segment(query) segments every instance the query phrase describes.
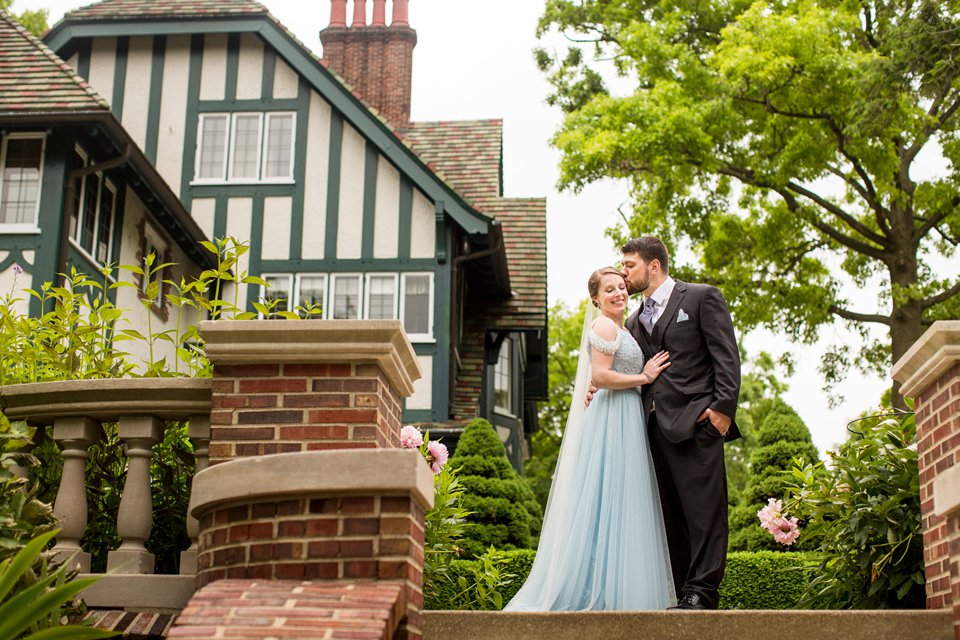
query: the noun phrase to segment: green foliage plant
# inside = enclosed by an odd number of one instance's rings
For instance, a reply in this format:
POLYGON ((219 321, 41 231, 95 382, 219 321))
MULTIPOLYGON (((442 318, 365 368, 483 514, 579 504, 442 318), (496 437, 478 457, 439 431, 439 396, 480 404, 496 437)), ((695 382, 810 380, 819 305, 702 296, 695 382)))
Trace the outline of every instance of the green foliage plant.
POLYGON ((805 553, 778 553, 771 551, 751 552, 732 552, 728 554, 724 579, 720 586, 720 609, 760 609, 781 610, 797 608, 806 586, 816 570, 805 553))
MULTIPOLYGON (((885 374, 934 320, 959 317, 960 287, 954 257, 960 241, 960 181, 960 65, 955 51, 960 32, 956 3, 939 0, 841 2, 725 0, 546 0, 538 31, 539 36, 562 35, 583 54, 571 55, 567 47, 536 54, 554 90, 549 100, 567 112, 552 142, 562 152, 560 185, 575 190, 609 177, 631 181, 633 205, 610 235, 617 244, 628 236, 653 232, 675 248, 694 247, 694 261, 676 268, 677 275, 719 285, 742 332, 760 326, 805 344, 818 341, 824 327, 844 322, 864 338, 859 351, 837 343, 820 362, 828 386, 852 366, 885 374), (880 289, 880 308, 860 308, 851 297, 867 287, 880 289), (621 75, 613 92, 597 77, 601 64, 621 75), (938 170, 917 170, 932 157, 938 170)), ((893 406, 904 409, 904 400, 896 391, 893 406)))
POLYGON ((448 568, 446 580, 439 585, 434 597, 425 601, 425 608, 429 610, 500 610, 513 596, 522 584, 529 572, 535 551, 526 549, 505 551, 499 551, 491 547, 482 555, 474 559, 453 559, 448 568))
MULTIPOLYGON (((25 9, 14 16, 21 25, 38 38, 42 37, 49 27, 48 25, 49 9, 25 9)), ((13 0, 0 0, 0 10, 12 13, 13 0)))
POLYGON ((464 489, 451 465, 447 464, 434 478, 434 506, 425 512, 424 551, 424 581, 423 592, 426 609, 444 608, 440 605, 445 598, 450 597, 456 578, 450 571, 451 562, 460 556, 462 550, 459 545, 465 530, 468 511, 462 507, 464 489))
MULTIPOLYGON (((766 506, 770 498, 782 499, 787 491, 795 458, 812 462, 819 461, 819 454, 812 442, 810 432, 794 409, 782 400, 776 400, 768 409, 761 425, 754 436, 756 441, 750 458, 750 473, 738 505, 731 509, 729 519, 730 535, 728 548, 732 551, 787 550, 784 546, 776 542, 769 532, 760 527, 757 512, 766 506)), ((814 532, 808 531, 801 535, 801 548, 812 548, 814 532)))
POLYGON ((471 513, 470 525, 462 541, 465 557, 479 557, 491 546, 501 550, 521 548, 534 548, 542 520, 542 510, 529 486, 512 467, 506 457, 505 449, 495 430, 489 422, 479 418, 472 421, 464 430, 450 463, 458 469, 458 477, 466 491, 462 506, 471 513))
POLYGON ((793 479, 787 504, 790 511, 801 518, 805 535, 813 534, 819 538, 816 570, 807 586, 801 605, 814 608, 923 608, 926 602, 915 419, 911 414, 904 418, 890 418, 853 437, 829 455, 829 467, 819 463, 797 464, 793 470, 793 479))

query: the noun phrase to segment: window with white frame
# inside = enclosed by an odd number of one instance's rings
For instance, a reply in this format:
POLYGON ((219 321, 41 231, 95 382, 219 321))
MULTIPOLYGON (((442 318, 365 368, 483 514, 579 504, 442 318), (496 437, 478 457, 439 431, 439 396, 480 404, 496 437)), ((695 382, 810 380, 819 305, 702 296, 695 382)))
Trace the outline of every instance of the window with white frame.
POLYGON ((501 345, 497 362, 494 368, 493 378, 494 388, 494 405, 496 408, 512 414, 511 397, 512 346, 512 341, 509 339, 504 339, 501 345))
POLYGON ((239 112, 234 114, 218 113, 201 114, 199 118, 194 182, 222 183, 227 182, 280 182, 293 180, 295 127, 295 112, 239 112))
POLYGON ((369 319, 393 319, 397 317, 397 274, 367 274, 365 317, 369 319))
POLYGON ((327 276, 323 274, 301 274, 296 277, 296 293, 295 298, 297 306, 302 308, 301 315, 307 318, 316 319, 322 318, 326 309, 327 276))
POLYGON ((361 319, 361 274, 334 274, 332 277, 331 298, 332 314, 327 316, 334 319, 361 319))
POLYGON ((41 179, 45 136, 36 134, 12 134, 4 137, 0 151, 0 219, 0 223, 7 228, 37 229, 41 179))
MULTIPOLYGON (((116 215, 117 201, 117 188, 100 173, 96 172, 81 177, 75 186, 74 199, 69 222, 69 235, 74 244, 95 262, 102 265, 110 264, 113 259, 113 233, 116 215)), ((89 165, 91 161, 84 151, 78 147, 75 152, 77 166, 82 167, 89 165)), ((158 265, 164 254, 158 254, 158 265)))
POLYGON ((411 340, 433 339, 433 273, 404 273, 402 277, 401 287, 400 314, 404 328, 411 340))
POLYGON ((261 286, 260 301, 267 309, 268 315, 261 312, 260 317, 273 318, 281 317, 277 313, 291 310, 290 303, 293 285, 293 274, 265 274, 261 276, 268 286, 261 286))
POLYGON ((138 259, 138 266, 144 270, 143 274, 136 275, 140 298, 145 300, 148 296, 152 297, 150 308, 163 319, 167 319, 169 314, 168 301, 165 296, 168 285, 163 282, 173 280, 169 267, 158 270, 161 265, 171 262, 169 243, 159 231, 143 217, 137 227, 139 236, 138 259), (157 282, 158 286, 155 292, 150 292, 148 288, 151 282, 157 282), (145 258, 152 254, 153 258, 148 268, 145 258))

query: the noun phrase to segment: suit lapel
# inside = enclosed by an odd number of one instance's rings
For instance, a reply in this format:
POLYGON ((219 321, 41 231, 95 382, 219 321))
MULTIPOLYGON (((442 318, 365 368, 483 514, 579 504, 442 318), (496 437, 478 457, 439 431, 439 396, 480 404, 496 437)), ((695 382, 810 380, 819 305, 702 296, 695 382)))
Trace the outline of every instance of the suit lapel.
POLYGON ((651 342, 656 345, 661 345, 664 332, 679 308, 687 287, 685 282, 677 281, 668 301, 666 308, 654 326, 651 338, 651 342))

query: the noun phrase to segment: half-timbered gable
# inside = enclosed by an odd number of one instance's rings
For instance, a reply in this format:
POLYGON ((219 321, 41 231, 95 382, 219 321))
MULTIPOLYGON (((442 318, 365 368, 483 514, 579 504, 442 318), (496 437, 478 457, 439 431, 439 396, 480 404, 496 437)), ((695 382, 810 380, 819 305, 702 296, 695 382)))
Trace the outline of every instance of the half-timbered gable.
MULTIPOLYGON (((409 67, 416 35, 406 22, 406 0, 395 0, 392 25, 345 25, 345 2, 335 2, 331 26, 322 33, 324 60, 314 55, 257 2, 210 0, 108 0, 68 13, 46 36, 46 42, 107 98, 112 110, 209 237, 231 236, 251 244, 240 269, 264 278, 271 286, 236 292, 242 306, 261 299, 275 310, 312 308, 318 318, 401 318, 418 356, 424 376, 405 405, 405 420, 441 426, 453 424, 458 384, 473 363, 462 361, 459 328, 467 303, 491 307, 476 322, 497 332, 494 342, 509 329, 492 309, 505 300, 518 307, 525 305, 511 283, 518 266, 508 265, 510 242, 502 232, 529 208, 506 208, 501 198, 501 124, 495 123, 482 133, 472 123, 463 130, 481 135, 484 155, 460 171, 451 156, 463 157, 460 147, 445 150, 443 140, 420 141, 418 134, 428 130, 409 123, 409 67), (490 213, 469 199, 489 198, 490 213), (482 175, 468 176, 478 166, 482 175)), ((517 376, 522 376, 527 347, 517 346, 517 376)), ((517 391, 516 430, 523 418, 523 391, 517 391)), ((384 18, 386 0, 376 0, 374 16, 384 18)), ((487 414, 476 394, 472 417, 487 414)), ((461 145, 463 136, 451 135, 446 142, 461 145)), ((534 332, 546 329, 544 313, 534 332)), ((493 365, 479 386, 492 379, 493 365)))
MULTIPOLYGON (((18 24, 10 15, 0 10, 0 156, 0 286, 7 292, 29 288, 39 289, 44 282, 54 282, 73 269, 110 282, 133 276, 113 269, 108 276, 100 276, 104 269, 119 264, 141 264, 144 253, 154 250, 161 261, 177 261, 179 272, 163 274, 173 278, 194 275, 211 264, 210 257, 198 244, 205 236, 134 140, 111 113, 105 100, 60 58, 18 24)), ((175 322, 162 301, 148 311, 138 302, 139 288, 123 287, 110 292, 115 303, 130 310, 127 317, 137 328, 146 326, 149 312, 154 330, 165 331, 175 322)), ((20 294, 22 312, 40 313, 40 301, 20 294)), ((144 356, 133 342, 128 347, 134 357, 144 356)))

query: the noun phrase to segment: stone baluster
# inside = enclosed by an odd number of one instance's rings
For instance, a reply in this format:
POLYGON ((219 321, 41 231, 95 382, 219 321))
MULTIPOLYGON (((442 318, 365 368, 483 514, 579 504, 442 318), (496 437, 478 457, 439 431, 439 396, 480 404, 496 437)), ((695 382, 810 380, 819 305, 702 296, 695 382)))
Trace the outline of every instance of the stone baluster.
POLYGON ((117 518, 117 531, 121 541, 120 548, 108 553, 107 566, 108 573, 135 574, 152 574, 154 569, 154 556, 146 550, 144 544, 150 534, 152 523, 152 504, 149 473, 153 445, 161 440, 164 424, 160 419, 154 416, 137 415, 133 416, 121 416, 119 420, 119 437, 125 444, 128 461, 127 474, 117 518))
MULTIPOLYGON (((196 463, 195 475, 207 467, 209 459, 210 423, 210 414, 191 416, 189 420, 188 434, 193 444, 196 463)), ((191 540, 191 546, 180 554, 180 566, 179 571, 180 575, 195 575, 197 571, 198 539, 199 531, 199 522, 192 514, 188 514, 186 524, 187 533, 191 540)))
POLYGON ((91 556, 80 548, 80 541, 86 528, 88 508, 86 494, 85 469, 89 446, 101 438, 102 427, 96 420, 84 417, 65 417, 54 420, 54 439, 62 446, 63 469, 53 511, 61 521, 60 529, 54 549, 59 559, 64 560, 73 555, 72 564, 82 572, 89 572, 91 556))

